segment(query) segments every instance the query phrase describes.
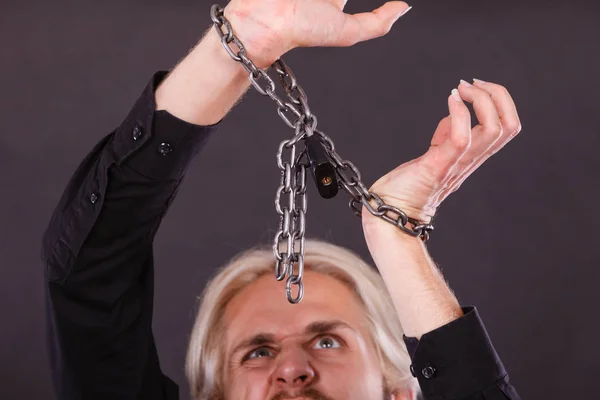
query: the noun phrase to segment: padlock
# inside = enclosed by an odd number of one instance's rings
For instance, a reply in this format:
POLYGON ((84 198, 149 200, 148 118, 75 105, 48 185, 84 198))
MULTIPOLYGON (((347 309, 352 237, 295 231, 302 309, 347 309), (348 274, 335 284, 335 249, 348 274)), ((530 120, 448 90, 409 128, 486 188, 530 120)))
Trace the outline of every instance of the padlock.
POLYGON ((310 165, 311 172, 319 193, 323 198, 328 199, 332 198, 338 193, 338 184, 334 166, 330 161, 325 148, 316 134, 312 134, 314 135, 306 136, 304 140, 307 151, 307 155, 310 165))

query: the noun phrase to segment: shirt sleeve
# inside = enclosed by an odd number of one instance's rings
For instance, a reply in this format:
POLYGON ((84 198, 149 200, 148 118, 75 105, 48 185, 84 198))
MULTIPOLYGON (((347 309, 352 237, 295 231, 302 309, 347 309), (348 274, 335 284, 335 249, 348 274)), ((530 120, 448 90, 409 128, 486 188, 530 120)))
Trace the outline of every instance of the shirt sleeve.
POLYGON ((509 377, 493 346, 477 310, 474 306, 462 307, 464 316, 424 335, 419 339, 403 336, 412 361, 411 372, 417 378, 425 400, 521 400, 515 389, 509 382, 509 377))
POLYGON ((42 257, 45 269, 46 294, 47 340, 53 380, 58 398, 62 400, 87 399, 150 399, 173 400, 178 398, 178 387, 161 372, 152 330, 153 294, 153 240, 160 223, 176 195, 179 186, 190 163, 217 125, 199 126, 182 121, 164 111, 155 111, 154 91, 167 73, 156 73, 122 124, 100 141, 81 163, 68 184, 43 236, 42 257))

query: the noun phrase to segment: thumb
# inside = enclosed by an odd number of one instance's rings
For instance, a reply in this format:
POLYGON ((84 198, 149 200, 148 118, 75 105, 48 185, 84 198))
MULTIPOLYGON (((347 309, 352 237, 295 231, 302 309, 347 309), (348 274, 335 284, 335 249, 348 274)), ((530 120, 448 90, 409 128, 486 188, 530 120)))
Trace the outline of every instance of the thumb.
POLYGON ((395 22, 412 8, 407 3, 400 1, 390 1, 371 12, 367 12, 354 14, 344 14, 344 18, 340 34, 327 45, 334 46, 351 46, 360 42, 383 36, 388 33, 395 22))

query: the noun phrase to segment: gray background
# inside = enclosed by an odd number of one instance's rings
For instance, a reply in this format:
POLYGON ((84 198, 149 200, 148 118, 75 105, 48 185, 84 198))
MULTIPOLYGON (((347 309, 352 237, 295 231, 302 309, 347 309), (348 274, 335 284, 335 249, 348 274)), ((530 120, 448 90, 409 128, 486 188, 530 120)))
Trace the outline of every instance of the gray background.
MULTIPOLYGON (((597 343, 599 262, 597 197, 600 193, 598 152, 600 89, 597 74, 600 70, 600 4, 592 1, 411 1, 414 9, 384 38, 342 49, 298 49, 285 57, 306 91, 321 128, 333 137, 339 152, 358 166, 367 185, 396 166, 423 153, 439 120, 447 114, 446 97, 460 79, 477 78, 502 83, 513 93, 524 127, 520 136, 478 170, 441 208, 430 249, 463 304, 476 304, 516 387, 524 399, 593 398, 600 368, 600 347, 597 343)), ((120 123, 154 71, 171 67, 196 41, 208 26, 210 1, 44 2, 4 3, 0 16, 0 222, 0 316, 0 399, 52 399, 44 340, 42 267, 39 255, 41 234, 62 191, 79 162, 98 140, 120 123)), ((274 156, 278 143, 292 132, 278 119, 273 103, 253 92, 228 117, 193 165, 156 239, 156 295, 155 330, 164 370, 180 384, 187 399, 183 370, 185 349, 196 299, 213 268, 248 246, 269 241, 278 222, 272 202, 279 178, 274 156)), ((368 256, 358 219, 351 214, 342 195, 328 202, 319 198, 311 185, 307 228, 309 236, 325 238, 368 256)), ((376 1, 354 0, 346 6, 349 12, 367 11, 381 4, 376 1)))

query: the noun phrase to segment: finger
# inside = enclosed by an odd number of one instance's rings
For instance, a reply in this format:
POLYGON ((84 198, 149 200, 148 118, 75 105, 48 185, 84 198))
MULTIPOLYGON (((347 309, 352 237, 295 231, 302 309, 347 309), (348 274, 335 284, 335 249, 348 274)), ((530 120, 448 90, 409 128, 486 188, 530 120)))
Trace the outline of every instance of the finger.
POLYGON ((440 194, 439 200, 441 201, 450 194, 457 190, 471 173, 490 157, 502 148, 521 131, 522 127, 518 114, 516 110, 516 106, 509 92, 502 86, 492 83, 475 80, 474 86, 486 91, 490 96, 496 107, 503 127, 503 134, 485 153, 479 160, 473 164, 454 182, 440 194))
POLYGON ((391 1, 378 8, 371 12, 352 14, 344 14, 344 19, 340 33, 332 42, 327 44, 331 46, 351 46, 359 42, 365 41, 383 36, 389 32, 394 23, 411 9, 407 3, 399 1, 391 1))
MULTIPOLYGON (((462 157, 468 150, 471 143, 470 112, 460 97, 458 90, 454 89, 448 99, 448 105, 450 113, 449 124, 450 130, 445 139, 441 144, 432 146, 422 158, 423 166, 439 181, 445 181, 456 172, 454 168, 462 157)), ((435 131, 434 138, 444 136, 444 133, 435 131)), ((444 127, 446 123, 440 123, 440 127, 444 127)))
POLYGON ((471 144, 469 149, 459 162, 458 171, 458 175, 454 176, 451 181, 446 183, 450 186, 454 184, 453 180, 457 180, 468 171, 472 171, 471 166, 478 163, 479 160, 485 156, 487 151, 500 139, 503 131, 499 115, 495 104, 490 97, 489 93, 466 82, 461 80, 458 90, 464 100, 472 104, 477 118, 480 124, 475 127, 471 130, 471 144))
POLYGON ((503 86, 496 84, 474 79, 474 86, 486 91, 490 95, 492 100, 495 104, 500 118, 501 119, 504 133, 503 138, 505 143, 516 136, 522 129, 522 127, 515 103, 507 89, 503 86))
POLYGON ((472 104, 479 124, 472 129, 473 133, 472 145, 469 151, 471 156, 476 158, 498 140, 503 133, 503 129, 498 109, 488 92, 487 92, 462 80, 458 88, 461 98, 472 104))

